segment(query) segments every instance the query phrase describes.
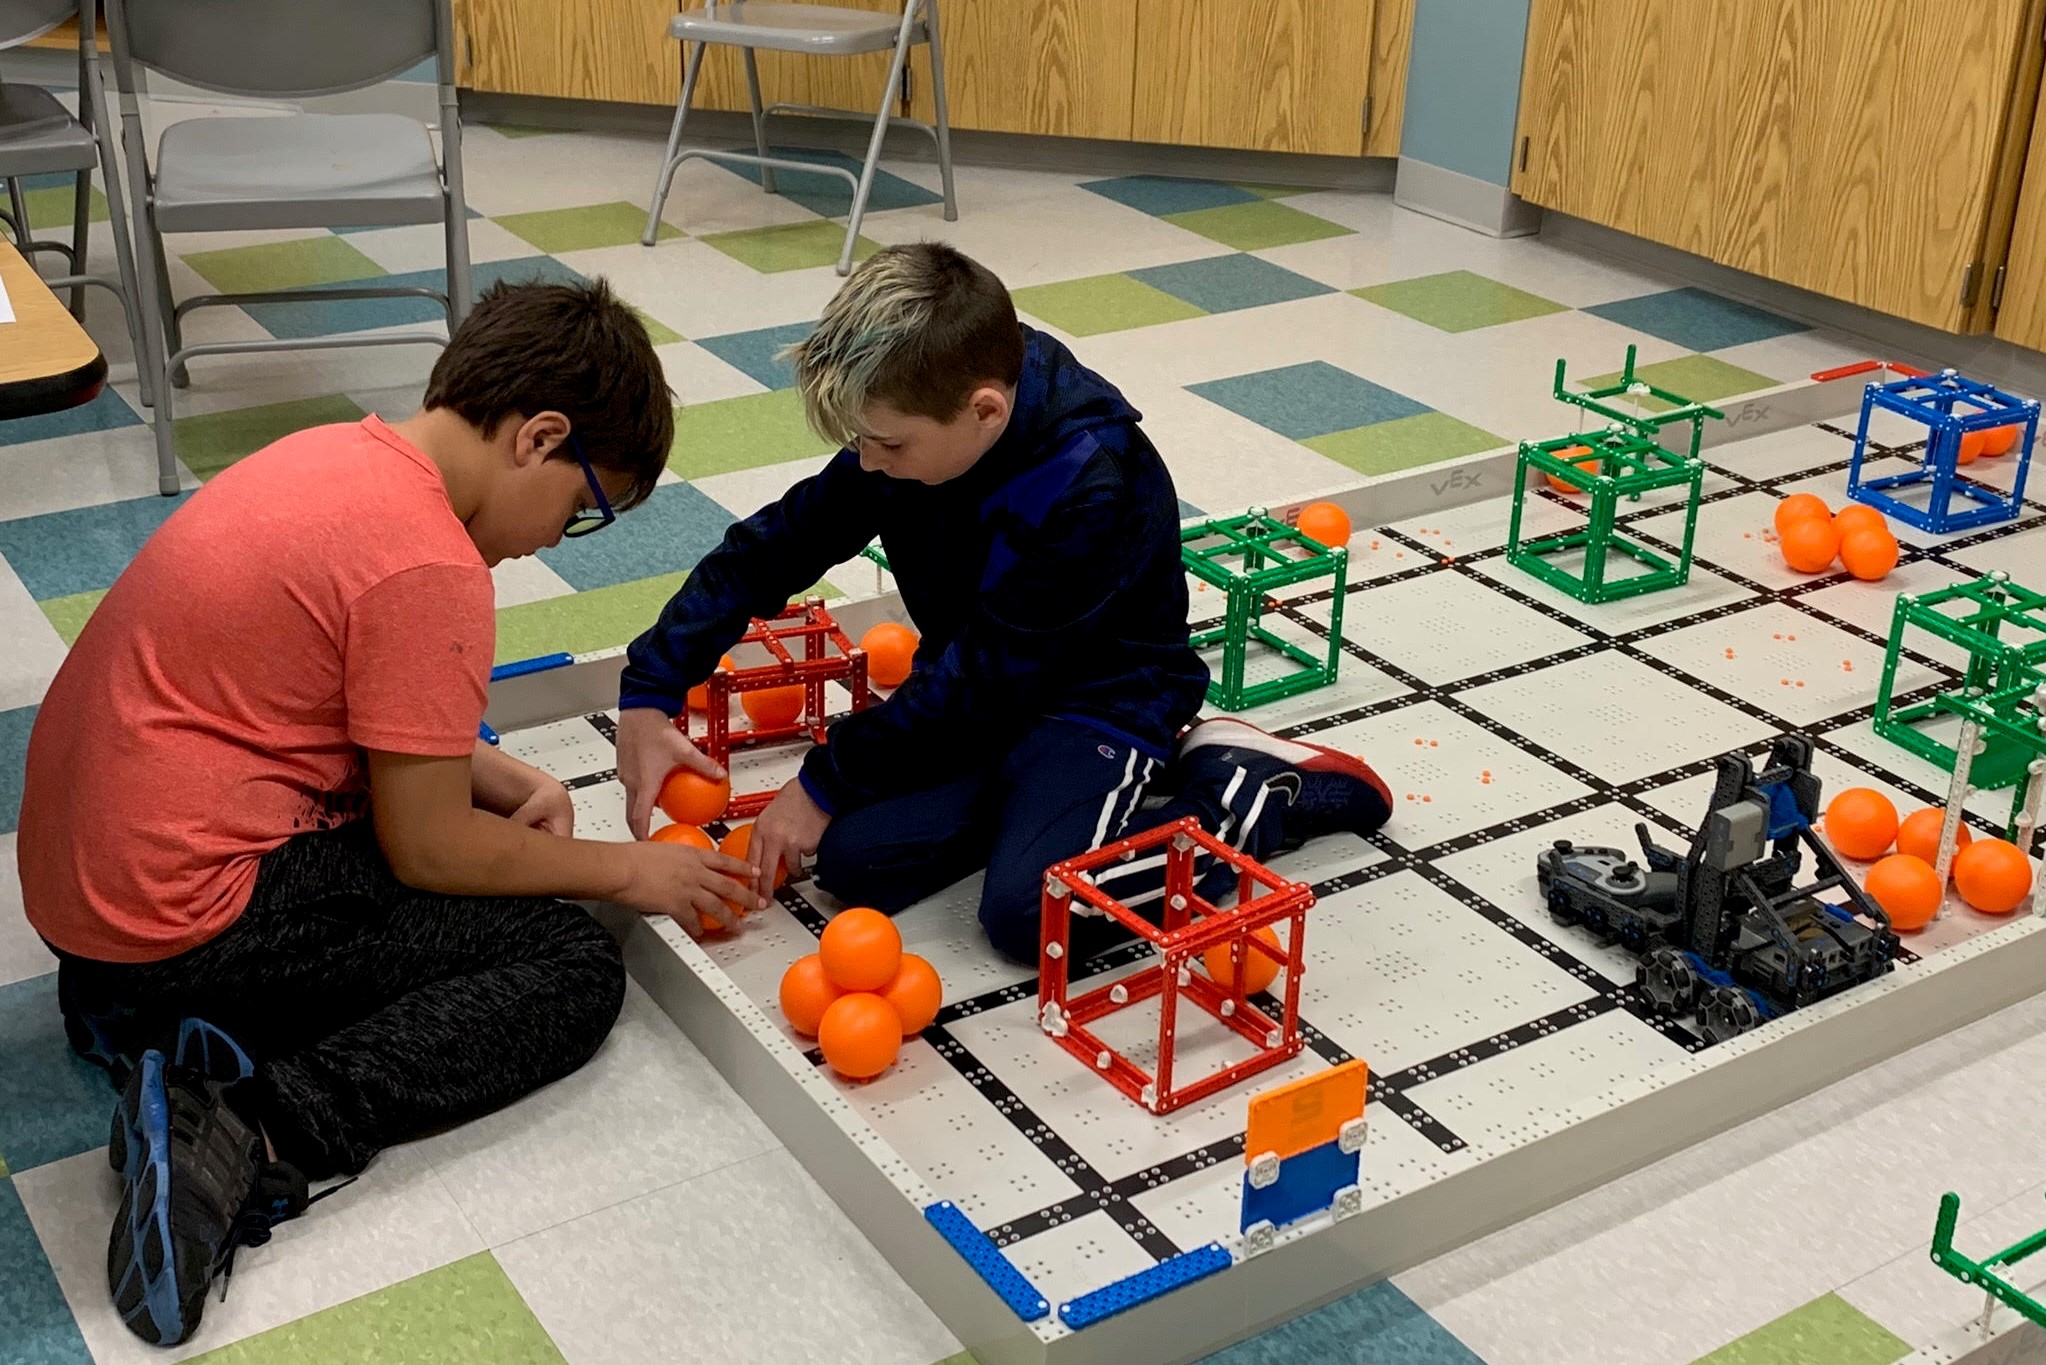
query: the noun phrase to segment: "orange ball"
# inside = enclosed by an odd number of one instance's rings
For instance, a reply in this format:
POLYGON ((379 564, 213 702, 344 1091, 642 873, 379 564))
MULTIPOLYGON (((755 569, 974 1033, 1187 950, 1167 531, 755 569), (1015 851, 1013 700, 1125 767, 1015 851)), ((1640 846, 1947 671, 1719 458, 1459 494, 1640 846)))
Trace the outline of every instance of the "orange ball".
POLYGON ((1825 501, 1816 495, 1807 493, 1789 495, 1780 502, 1774 513, 1774 527, 1779 537, 1783 536, 1789 525, 1806 518, 1831 517, 1831 511, 1825 501))
MULTIPOLYGON (((754 825, 749 823, 733 828, 717 845, 718 851, 743 861, 750 861, 749 854, 754 825)), ((778 860, 772 886, 777 890, 787 882, 787 869, 785 861, 778 860)))
POLYGON ((2022 426, 2012 425, 1994 429, 1988 432, 1981 453, 1985 457, 2000 456, 2007 453, 2016 445, 2022 434, 2022 426))
POLYGON ((1962 433, 1960 438, 1956 464, 1964 466, 1974 463, 1985 451, 1989 432, 1985 430, 1975 430, 1962 433))
POLYGON ((1865 890, 1884 910, 1896 930, 1905 931, 1921 929, 1932 920, 1943 899, 1942 886, 1932 866, 1920 858, 1900 853, 1883 858, 1870 869, 1865 882, 1865 890))
POLYGON ((1812 515, 1795 519, 1779 532, 1779 546, 1786 564, 1798 572, 1815 574, 1828 571, 1840 549, 1840 537, 1829 516, 1812 515))
POLYGON ((1895 567, 1900 555, 1899 541, 1886 528, 1860 526, 1842 535, 1839 548, 1839 557, 1843 566, 1857 579, 1864 581, 1878 581, 1895 567))
POLYGON ((1989 838, 1974 843, 1957 854, 1952 867, 1955 888, 1967 904, 1985 914, 2006 914, 2015 909, 2031 891, 2034 874, 2031 862, 2016 845, 1999 838, 1989 838))
POLYGON ((794 723, 803 712, 805 703, 805 690, 801 684, 747 691, 741 694, 741 707, 757 729, 769 729, 794 723))
POLYGON ((1351 538, 1352 528, 1349 516, 1337 505, 1327 502, 1318 502, 1302 507, 1296 519, 1296 527, 1298 531, 1330 548, 1346 546, 1351 538))
POLYGON ((820 938, 820 953, 829 979, 843 990, 872 992, 882 988, 895 977, 902 963, 901 933, 887 916, 868 908, 854 908, 840 912, 827 925, 820 938))
POLYGON ((876 685, 891 688, 899 685, 909 677, 919 640, 918 634, 908 626, 892 622, 883 622, 868 630, 860 639, 860 647, 868 657, 868 679, 876 685))
MULTIPOLYGON (((707 682, 687 690, 686 699, 688 707, 698 711, 705 711, 708 707, 708 687, 707 682)), ((730 655, 721 656, 719 667, 721 671, 734 671, 737 665, 730 655)))
POLYGON ((716 821, 730 804, 731 786, 728 778, 713 781, 679 765, 669 773, 662 785, 657 800, 660 809, 677 824, 699 826, 716 821))
POLYGON ((934 968, 922 956, 904 953, 896 976, 880 991, 880 995, 896 1010, 905 1036, 918 1033, 932 1022, 942 1003, 942 983, 934 968))
POLYGON ((902 1021, 895 1008, 877 994, 858 992, 842 996, 827 1007, 818 1025, 817 1037, 827 1063, 848 1079, 863 1080, 878 1075, 896 1060, 903 1038, 902 1021))
MULTIPOLYGON (((1575 460, 1577 468, 1591 474, 1599 473, 1600 461, 1596 459, 1578 460, 1576 456, 1592 454, 1591 447, 1583 445, 1576 445, 1557 452, 1560 458, 1575 460)), ((1552 474, 1544 474, 1547 481, 1552 488, 1561 493, 1570 494, 1583 491, 1576 486, 1552 474)))
POLYGON ((1888 852, 1896 837, 1900 821, 1894 805, 1884 794, 1869 788, 1859 787, 1840 791, 1825 808, 1824 834, 1842 856, 1862 860, 1873 860, 1888 852))
MULTIPOLYGON (((1280 973, 1280 964, 1246 948, 1242 974, 1240 995, 1254 994, 1270 987, 1280 973)), ((1203 964, 1209 976, 1226 990, 1239 983, 1232 973, 1231 952, 1228 944, 1218 944, 1204 952, 1203 964)), ((1253 936, 1275 950, 1283 951, 1276 932, 1270 926, 1254 931, 1253 936)))
POLYGON ((670 824, 652 832, 649 839, 654 842, 673 843, 710 851, 716 845, 704 831, 694 826, 682 824, 670 824))
MULTIPOLYGON (((1936 866, 1939 841, 1944 818, 1944 809, 1936 807, 1928 807, 1913 812, 1900 823, 1896 840, 1897 851, 1920 859, 1930 865, 1936 866)), ((1974 839, 1964 821, 1958 828, 1956 850, 1967 847, 1974 839)))
POLYGON ((814 1038, 825 1012, 843 993, 828 980, 820 955, 813 953, 798 959, 785 972, 779 987, 779 1001, 784 1014, 795 1032, 814 1038))
POLYGON ((1833 524, 1844 540, 1852 531, 1864 527, 1870 527, 1889 533, 1889 528, 1886 518, 1876 509, 1863 503, 1849 503, 1833 516, 1833 524))

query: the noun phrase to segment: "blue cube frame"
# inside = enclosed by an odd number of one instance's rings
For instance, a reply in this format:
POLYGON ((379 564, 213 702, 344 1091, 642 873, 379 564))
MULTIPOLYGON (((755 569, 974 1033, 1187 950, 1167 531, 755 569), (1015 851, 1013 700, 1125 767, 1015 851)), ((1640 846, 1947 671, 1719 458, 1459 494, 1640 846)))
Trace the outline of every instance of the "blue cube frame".
POLYGON ((2017 397, 1988 384, 1965 378, 1949 367, 1936 375, 1907 377, 1865 388, 1848 482, 1848 495, 1929 534, 1950 534, 2013 519, 2020 514, 2039 418, 2039 400, 2017 397), (1878 407, 1927 426, 1928 436, 1921 466, 1905 473, 1864 478, 1871 416, 1878 407), (1959 474, 1960 445, 1964 434, 2021 425, 2014 484, 2007 494, 1959 474), (1904 501, 1891 492, 1929 483, 1929 498, 1923 507, 1904 501))

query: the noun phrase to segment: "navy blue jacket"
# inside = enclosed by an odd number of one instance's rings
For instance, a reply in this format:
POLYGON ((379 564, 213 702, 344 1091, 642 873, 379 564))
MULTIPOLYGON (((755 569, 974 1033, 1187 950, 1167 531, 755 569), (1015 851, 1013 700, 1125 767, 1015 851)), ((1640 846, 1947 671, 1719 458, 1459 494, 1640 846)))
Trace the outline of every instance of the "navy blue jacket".
POLYGON ((1026 357, 1007 429, 970 471, 942 485, 927 485, 863 471, 853 449, 728 531, 720 547, 702 560, 650 630, 631 644, 620 703, 679 713, 687 688, 705 679, 754 617, 766 617, 879 537, 921 641, 913 675, 887 699, 832 726, 828 743, 811 750, 801 771, 805 787, 824 809, 834 813, 930 786, 1000 761, 1028 726, 1044 717, 1074 719, 1162 760, 1203 699, 1209 670, 1188 644, 1188 592, 1180 558, 1178 501, 1169 474, 1124 397, 1055 340, 1026 327, 1026 357))

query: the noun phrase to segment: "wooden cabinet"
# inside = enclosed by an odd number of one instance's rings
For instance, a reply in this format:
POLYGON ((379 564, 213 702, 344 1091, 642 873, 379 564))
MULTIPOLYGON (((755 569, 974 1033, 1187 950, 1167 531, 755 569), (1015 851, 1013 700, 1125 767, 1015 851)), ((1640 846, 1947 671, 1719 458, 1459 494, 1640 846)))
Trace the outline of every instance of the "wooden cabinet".
MULTIPOLYGON (((1414 0, 940 0, 952 123, 958 129, 1347 155, 1397 155, 1414 0), (1364 122, 1366 92, 1372 95, 1369 135, 1364 122)), ((453 0, 462 43, 458 79, 465 87, 490 92, 668 105, 679 95, 681 47, 666 35, 669 18, 693 0, 453 0)), ((764 52, 757 57, 765 101, 872 110, 891 59, 886 52, 830 60, 764 52)), ((749 107, 741 57, 736 50, 712 48, 706 59, 694 107, 740 112, 749 107)), ((907 112, 928 121, 934 114, 927 48, 912 51, 907 112)), ((899 14, 902 0, 803 0, 899 14)))
POLYGON ((1907 0, 1535 0, 1530 19, 1514 189, 1530 201, 1709 257, 1731 266, 1952 332, 1986 324, 1988 280, 2002 254, 1999 209, 2007 222, 2014 107, 2028 108, 2038 69, 2039 0, 1977 0, 1963 6, 1930 6, 1907 0))
POLYGON ((458 46, 458 83, 475 90, 616 102, 672 104, 680 91, 675 45, 666 35, 668 22, 678 10, 676 0, 455 0, 458 46))
POLYGON ((2046 351, 2046 120, 2036 109, 2029 133, 2029 150, 2016 208, 2000 308, 1994 321, 1997 336, 2035 350, 2046 351))
MULTIPOLYGON (((952 124, 957 128, 1125 141, 1131 137, 1139 0, 951 0, 941 8, 952 124)), ((930 117, 927 98, 918 101, 920 117, 930 117)))
POLYGON ((1372 68, 1373 5, 1359 0, 1139 0, 1134 137, 1147 142, 1355 156, 1364 153, 1364 105, 1372 68))

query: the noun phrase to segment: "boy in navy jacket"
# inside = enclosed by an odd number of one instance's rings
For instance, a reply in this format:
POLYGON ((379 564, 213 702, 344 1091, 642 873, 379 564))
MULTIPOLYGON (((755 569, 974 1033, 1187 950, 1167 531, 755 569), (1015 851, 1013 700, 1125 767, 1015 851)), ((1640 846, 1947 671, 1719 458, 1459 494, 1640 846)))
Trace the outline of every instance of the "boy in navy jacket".
MULTIPOLYGON (((730 530, 631 649, 621 686, 618 750, 632 832, 643 839, 660 781, 678 763, 719 775, 672 724, 690 687, 704 680, 754 617, 768 615, 879 536, 920 639, 913 675, 886 700, 837 722, 759 819, 750 853, 763 872, 815 853, 817 882, 835 897, 893 913, 983 867, 988 871, 979 916, 995 948, 1020 962, 1036 961, 1042 875, 1051 863, 1187 814, 1256 857, 1338 828, 1367 833, 1391 810, 1383 784, 1359 760, 1222 719, 1193 726, 1209 673, 1188 642, 1188 594, 1179 552, 1179 505, 1169 474, 1124 397, 1054 339, 1019 324, 1006 289, 988 270, 945 245, 887 247, 857 269, 793 356, 811 425, 845 446, 825 469, 730 530), (1146 800, 1169 777, 1170 798, 1146 800)), ((1156 861, 1139 860, 1102 876, 1103 888, 1138 906, 1160 895, 1156 861)))

